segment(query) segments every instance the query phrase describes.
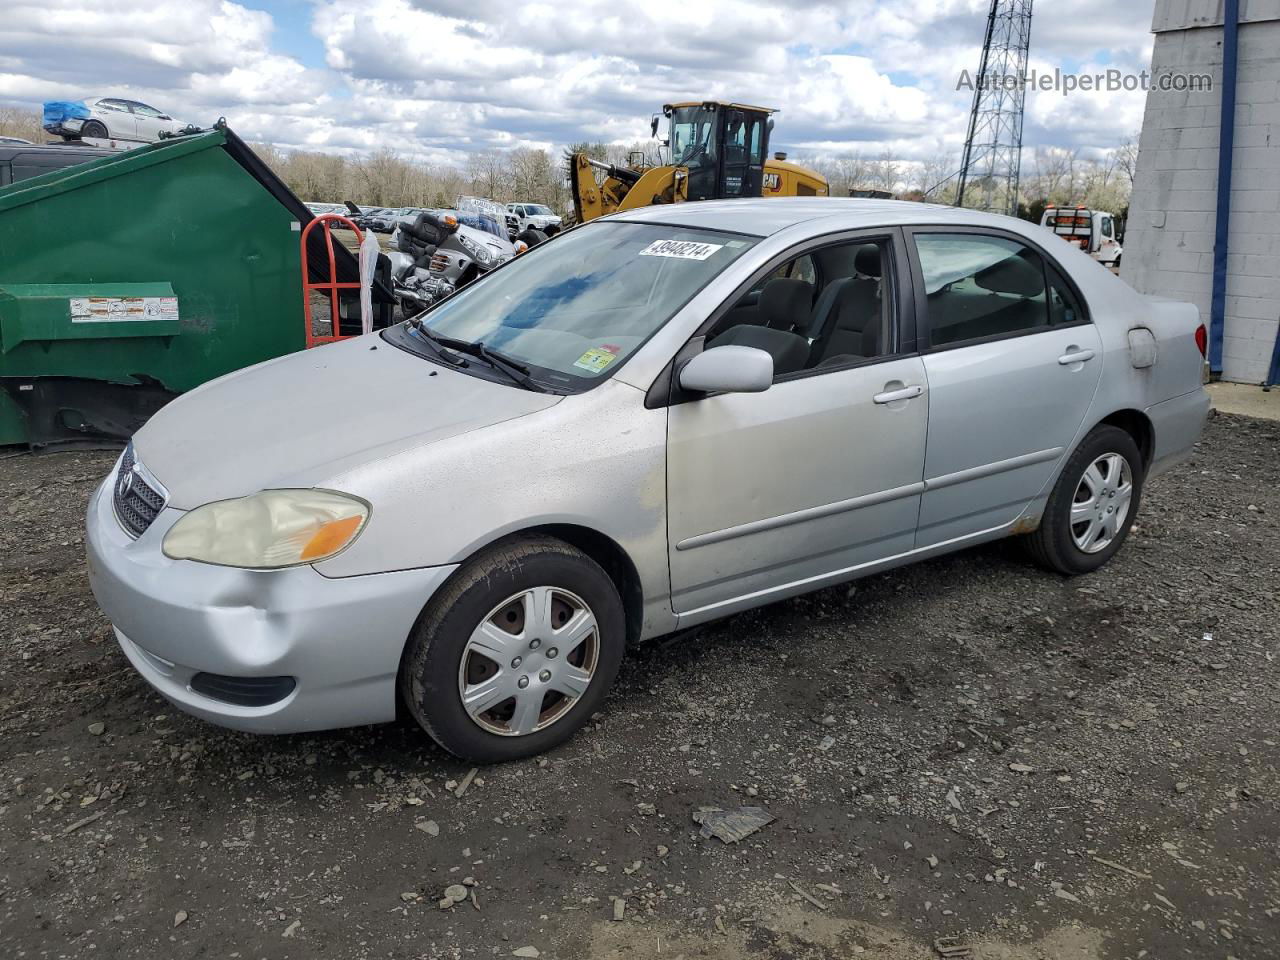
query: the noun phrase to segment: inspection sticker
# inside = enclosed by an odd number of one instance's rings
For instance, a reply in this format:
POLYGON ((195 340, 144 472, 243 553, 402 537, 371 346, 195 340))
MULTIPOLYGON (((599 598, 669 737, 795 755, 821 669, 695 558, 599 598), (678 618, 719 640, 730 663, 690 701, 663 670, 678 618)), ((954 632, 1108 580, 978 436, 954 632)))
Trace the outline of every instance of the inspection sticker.
POLYGON ((613 345, 607 344, 600 347, 594 347, 587 350, 572 366, 586 370, 592 373, 600 373, 617 358, 620 348, 613 345))
POLYGON ((178 302, 176 297, 85 297, 69 299, 70 318, 73 323, 160 320, 179 320, 178 302))
POLYGON ((681 259, 702 261, 707 259, 717 251, 721 249, 723 245, 689 241, 665 240, 659 240, 653 242, 638 253, 642 256, 656 256, 681 259))

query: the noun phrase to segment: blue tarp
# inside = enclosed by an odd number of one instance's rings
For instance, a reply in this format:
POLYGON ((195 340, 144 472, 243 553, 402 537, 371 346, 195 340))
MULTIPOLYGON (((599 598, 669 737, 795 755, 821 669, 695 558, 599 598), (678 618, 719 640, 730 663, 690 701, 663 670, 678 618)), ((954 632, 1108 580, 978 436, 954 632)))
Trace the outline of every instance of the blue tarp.
POLYGON ((77 118, 84 119, 89 117, 90 113, 83 101, 46 101, 43 105, 43 128, 50 132, 59 132, 62 124, 66 119, 77 118))

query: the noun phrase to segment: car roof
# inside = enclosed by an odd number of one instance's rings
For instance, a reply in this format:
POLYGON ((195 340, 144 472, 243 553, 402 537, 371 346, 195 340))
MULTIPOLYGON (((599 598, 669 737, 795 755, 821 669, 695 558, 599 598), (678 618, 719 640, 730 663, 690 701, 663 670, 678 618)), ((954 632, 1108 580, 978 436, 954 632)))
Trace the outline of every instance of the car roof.
POLYGON ((757 236, 767 236, 800 224, 831 220, 823 227, 859 228, 917 224, 985 226, 1023 231, 1027 227, 1036 225, 1015 218, 937 204, 892 200, 821 197, 785 197, 691 202, 646 207, 611 216, 610 220, 666 224, 685 227, 722 230, 757 236))

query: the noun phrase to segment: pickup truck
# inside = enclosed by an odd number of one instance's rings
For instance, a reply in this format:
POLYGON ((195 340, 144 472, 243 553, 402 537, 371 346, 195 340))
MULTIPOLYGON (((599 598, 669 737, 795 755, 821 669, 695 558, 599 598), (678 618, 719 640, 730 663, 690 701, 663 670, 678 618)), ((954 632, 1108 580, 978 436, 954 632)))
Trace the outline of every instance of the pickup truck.
POLYGON ((508 227, 513 229, 513 235, 517 235, 530 228, 539 230, 549 235, 558 231, 562 225, 562 219, 545 205, 532 203, 511 203, 506 205, 508 227))

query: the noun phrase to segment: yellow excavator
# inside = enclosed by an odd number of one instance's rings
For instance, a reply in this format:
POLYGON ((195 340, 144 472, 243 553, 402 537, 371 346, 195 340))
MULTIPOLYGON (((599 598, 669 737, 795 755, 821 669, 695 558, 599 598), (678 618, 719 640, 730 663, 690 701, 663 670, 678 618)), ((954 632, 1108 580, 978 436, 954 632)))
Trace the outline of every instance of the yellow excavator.
MULTIPOLYGON (((575 222, 582 223, 600 216, 655 204, 744 197, 827 196, 829 184, 820 173, 787 161, 784 153, 769 155, 768 144, 773 125, 772 108, 714 101, 665 104, 662 111, 668 122, 669 163, 658 166, 621 166, 598 161, 581 152, 567 156, 575 222), (603 173, 603 182, 598 182, 596 171, 603 173)), ((660 119, 654 115, 651 133, 656 137, 660 119)))

